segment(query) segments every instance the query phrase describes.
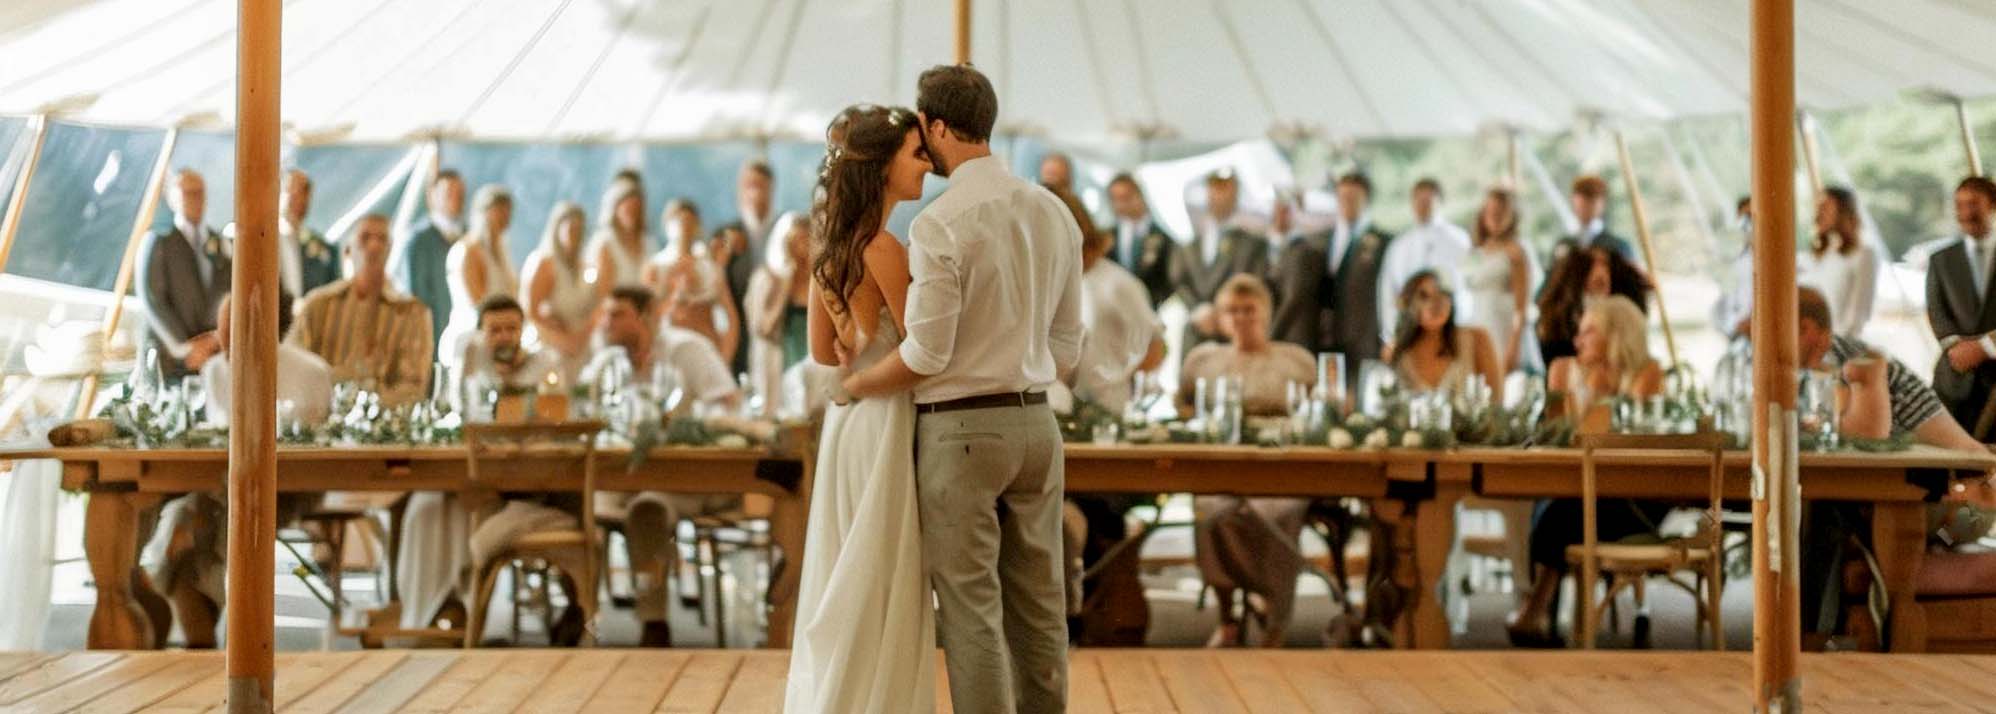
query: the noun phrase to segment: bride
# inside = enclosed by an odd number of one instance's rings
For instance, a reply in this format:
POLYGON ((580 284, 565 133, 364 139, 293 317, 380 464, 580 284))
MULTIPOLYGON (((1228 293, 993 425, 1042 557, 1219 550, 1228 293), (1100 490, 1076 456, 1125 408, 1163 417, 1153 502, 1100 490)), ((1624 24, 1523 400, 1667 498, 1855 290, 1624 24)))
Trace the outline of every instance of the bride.
MULTIPOLYGON (((842 395, 826 414, 818 452, 785 705, 785 712, 931 712, 935 704, 935 641, 932 599, 922 558, 913 455, 914 413, 910 395, 852 401, 842 395)), ((904 334, 904 310, 910 281, 906 250, 885 228, 885 220, 897 202, 919 199, 930 164, 917 133, 917 117, 907 109, 861 105, 844 110, 827 129, 827 154, 812 215, 814 294, 807 309, 811 352, 817 362, 858 370, 893 352, 904 334)))

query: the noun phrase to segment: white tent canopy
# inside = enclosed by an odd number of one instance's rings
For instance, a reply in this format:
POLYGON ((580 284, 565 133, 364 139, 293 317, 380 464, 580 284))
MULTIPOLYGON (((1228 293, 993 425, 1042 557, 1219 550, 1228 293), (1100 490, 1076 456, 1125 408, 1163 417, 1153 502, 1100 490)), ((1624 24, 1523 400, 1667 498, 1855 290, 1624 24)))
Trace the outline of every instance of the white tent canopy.
MULTIPOLYGON (((974 61, 991 75, 1003 99, 1003 130, 1097 144, 1156 134, 1194 142, 1223 142, 1286 129, 1338 138, 1462 134, 1497 125, 1557 130, 1590 113, 1640 120, 1739 112, 1747 104, 1747 1, 1739 0, 975 0, 974 61)), ((398 141, 435 132, 478 139, 691 141, 748 137, 814 137, 836 109, 855 101, 909 102, 920 69, 952 58, 952 2, 920 0, 286 0, 284 118, 307 141, 398 141)), ((234 114, 235 0, 10 0, 0 6, 0 113, 25 113, 60 106, 69 119, 129 125, 221 125, 234 114)), ((1798 92, 1803 106, 1829 108, 1887 100, 1916 85, 1972 96, 1996 93, 1996 6, 1981 0, 1803 0, 1798 11, 1798 92)))

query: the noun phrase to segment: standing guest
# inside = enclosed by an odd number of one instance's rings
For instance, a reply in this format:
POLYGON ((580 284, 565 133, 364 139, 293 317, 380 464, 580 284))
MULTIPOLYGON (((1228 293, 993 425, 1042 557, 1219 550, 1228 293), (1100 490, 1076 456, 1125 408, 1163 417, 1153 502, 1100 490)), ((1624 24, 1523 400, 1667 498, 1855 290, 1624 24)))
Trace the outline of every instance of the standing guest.
POLYGON ((387 217, 372 213, 360 219, 345 246, 349 278, 323 286, 307 295, 298 309, 298 328, 287 337, 294 345, 317 354, 331 366, 336 380, 372 380, 384 403, 391 405, 411 403, 427 396, 433 355, 431 312, 414 298, 395 289, 388 281, 389 223, 387 217))
POLYGON ((618 175, 605 191, 599 206, 599 225, 587 246, 588 268, 594 272, 594 281, 599 297, 615 287, 643 285, 642 270, 650 251, 647 240, 646 203, 642 184, 634 172, 618 175))
POLYGON ((1064 191, 1073 192, 1073 166, 1070 157, 1060 152, 1050 152, 1042 157, 1037 173, 1039 183, 1057 192, 1064 191))
MULTIPOLYGON (((1575 355, 1552 361, 1548 377, 1549 393, 1564 393, 1564 400, 1553 402, 1548 416, 1569 415, 1576 423, 1588 421, 1587 414, 1603 407, 1602 402, 1621 396, 1644 401, 1662 390, 1662 369, 1648 351, 1646 319, 1636 303, 1618 294, 1590 302, 1581 317, 1575 355)), ((1582 505, 1578 499, 1557 499, 1541 503, 1530 534, 1529 551, 1533 562, 1532 589, 1506 621, 1513 645, 1535 647, 1558 646, 1557 637, 1551 633, 1551 605, 1567 569, 1566 549, 1583 541, 1582 505)), ((1608 543, 1654 531, 1668 510, 1667 504, 1611 498, 1600 503, 1596 529, 1600 542, 1608 543)))
POLYGON ((1581 316, 1589 301, 1613 295, 1625 297, 1642 310, 1654 288, 1648 277, 1632 263, 1605 247, 1596 247, 1575 252, 1555 266, 1537 301, 1539 311, 1537 334, 1543 359, 1549 364, 1558 359, 1576 355, 1574 342, 1580 328, 1581 316))
MULTIPOLYGON (((717 252, 715 256, 726 277, 731 299, 740 311, 745 312, 749 283, 767 261, 771 251, 782 251, 781 247, 771 248, 773 173, 767 163, 759 159, 753 159, 744 163, 737 173, 736 202, 739 219, 723 226, 725 254, 717 252)), ((731 366, 736 375, 750 372, 750 349, 736 349, 731 366)))
POLYGON ((308 175, 298 168, 286 172, 280 196, 279 253, 280 278, 286 292, 295 299, 340 278, 339 257, 335 249, 320 232, 306 226, 304 222, 310 207, 313 185, 308 175))
POLYGON ((1114 220, 1115 241, 1113 251, 1115 261, 1138 278, 1147 291, 1151 305, 1154 309, 1173 293, 1171 261, 1174 255, 1175 240, 1156 223, 1141 188, 1131 174, 1121 173, 1110 180, 1107 191, 1114 220))
POLYGON ((159 350, 161 373, 170 380, 198 373, 208 360, 223 349, 214 332, 216 308, 229 291, 232 272, 231 252, 223 237, 203 224, 205 208, 205 180, 190 168, 175 172, 165 198, 174 216, 171 230, 149 233, 140 247, 135 290, 144 309, 147 325, 145 348, 159 350))
MULTIPOLYGON (((1242 498, 1234 496, 1200 496, 1195 499, 1195 554, 1204 583, 1215 588, 1220 604, 1220 624, 1207 645, 1222 646, 1241 640, 1241 622, 1234 608, 1234 594, 1242 588, 1259 597, 1265 608, 1256 613, 1263 626, 1262 646, 1281 646, 1293 608, 1296 580, 1305 565, 1297 545, 1310 500, 1301 498, 1242 498)), ((1268 337, 1272 297, 1261 279, 1249 273, 1231 278, 1219 292, 1222 325, 1230 342, 1199 345, 1185 357, 1178 397, 1180 414, 1192 414, 1191 398, 1198 380, 1238 376, 1243 386, 1242 405, 1247 416, 1284 416, 1287 412, 1287 389, 1291 382, 1313 387, 1317 373, 1311 353, 1298 345, 1271 341, 1268 337)))
POLYGON ((697 206, 684 198, 668 201, 663 213, 666 230, 666 245, 645 265, 644 284, 665 301, 663 318, 668 324, 703 335, 722 353, 725 362, 731 362, 739 336, 739 313, 728 290, 725 273, 701 249, 699 212, 697 206))
POLYGON ((764 396, 764 417, 782 414, 783 385, 787 371, 808 361, 810 355, 807 319, 811 285, 808 267, 810 263, 810 225, 800 213, 786 212, 776 222, 773 234, 781 240, 771 244, 762 268, 751 278, 744 308, 744 321, 749 329, 749 374, 755 389, 764 396))
POLYGON ((1436 179, 1423 177, 1414 184, 1411 196, 1414 225, 1394 239, 1381 262, 1377 301, 1381 327, 1397 331, 1400 323, 1397 298, 1411 277, 1424 270, 1436 270, 1451 281, 1444 287, 1450 294, 1462 298, 1460 307, 1465 313, 1474 312, 1475 298, 1462 282, 1464 260, 1470 250, 1470 241, 1467 233, 1441 216, 1439 206, 1443 191, 1436 179))
MULTIPOLYGON (((731 409, 742 398, 723 358, 702 335, 671 326, 660 326, 652 292, 628 286, 614 289, 603 303, 602 344, 606 347, 583 371, 583 383, 593 383, 596 373, 618 359, 627 359, 640 379, 660 368, 674 371, 689 401, 731 409)), ((645 492, 635 495, 598 492, 597 512, 626 512, 626 532, 636 587, 636 614, 641 623, 641 647, 669 646, 670 630, 667 620, 667 567, 674 556, 677 525, 684 518, 712 515, 741 508, 740 494, 694 495, 645 492)))
POLYGON ((506 249, 513 205, 510 192, 503 185, 487 184, 474 193, 471 231, 451 246, 446 261, 453 305, 450 321, 440 341, 439 361, 448 366, 459 367, 465 341, 477 331, 476 325, 481 318, 480 306, 485 299, 497 295, 513 296, 519 292, 519 283, 506 249))
POLYGON ((453 309, 446 267, 449 249, 465 232, 462 215, 464 207, 465 189, 463 181, 456 171, 444 168, 432 181, 428 196, 429 215, 425 221, 415 226, 410 237, 398 246, 399 251, 392 261, 396 285, 429 308, 432 324, 431 344, 434 349, 453 309))
POLYGON ((1507 374, 1519 368, 1536 369, 1540 364, 1535 336, 1528 333, 1531 292, 1538 280, 1537 265, 1517 235, 1518 222, 1513 193, 1507 188, 1493 188, 1487 193, 1476 223, 1473 245, 1463 263, 1464 283, 1470 294, 1472 308, 1464 311, 1463 324, 1480 328, 1494 340, 1500 359, 1501 372, 1507 374))
MULTIPOLYGON (((1991 229, 1996 220, 1996 183, 1985 177, 1973 176, 1961 181, 1953 195, 1960 240, 1938 250, 1930 260, 1926 291, 1928 317, 1935 336, 1940 340, 1941 354, 1934 369, 1933 388, 1957 421, 1975 430, 1996 381, 1996 300, 1990 300, 1991 273, 1996 271, 1996 241, 1991 229)), ((1987 440, 1987 434, 1977 433, 1978 438, 1987 440)))
POLYGON ((582 207, 572 202, 560 202, 554 207, 538 247, 528 258, 523 271, 524 297, 529 326, 527 342, 557 355, 565 376, 572 376, 589 357, 590 338, 595 326, 596 288, 584 269, 582 251, 583 232, 586 220, 582 207))
POLYGON ((1489 389, 1495 403, 1501 403, 1503 375, 1491 338, 1482 328, 1456 325, 1452 296, 1434 270, 1422 270, 1407 281, 1397 298, 1403 318, 1394 342, 1393 367, 1402 384, 1417 392, 1441 390, 1451 393, 1462 393, 1467 385, 1479 379, 1489 389))
POLYGON ((1881 258, 1876 248, 1867 244, 1862 235, 1860 214, 1855 194, 1847 187, 1832 186, 1825 188, 1817 201, 1814 221, 1816 233, 1798 268, 1799 282, 1815 287, 1829 299, 1836 323, 1846 337, 1859 338, 1872 315, 1881 258))
MULTIPOLYGON (((1368 208, 1373 187, 1365 174, 1347 173, 1336 184, 1339 218, 1329 236, 1320 240, 1327 250, 1317 263, 1324 266, 1324 276, 1314 292, 1320 297, 1313 308, 1307 301, 1306 292, 1294 296, 1301 309, 1293 312, 1286 309, 1279 314, 1278 327, 1284 324, 1281 318, 1301 323, 1306 337, 1311 316, 1316 317, 1320 350, 1345 354, 1347 362, 1345 394, 1357 394, 1362 361, 1379 358, 1391 330, 1379 322, 1378 290, 1384 253, 1390 249, 1391 235, 1371 224, 1368 208)), ((1290 332, 1278 330, 1277 339, 1289 339, 1290 332)))
POLYGON ((1612 251, 1631 264, 1640 265, 1631 243, 1607 231, 1606 226, 1606 210, 1609 188, 1606 181, 1596 175, 1583 175, 1573 182, 1570 194, 1570 205, 1579 229, 1577 234, 1560 240, 1555 244, 1548 265, 1556 265, 1569 253, 1578 248, 1604 247, 1612 251))
POLYGON ((1263 239, 1237 226, 1238 180, 1231 170, 1220 170, 1208 174, 1204 181, 1207 192, 1207 212, 1198 223, 1194 240, 1177 247, 1171 262, 1172 281, 1177 295, 1188 309, 1189 319, 1182 349, 1221 338, 1221 325, 1213 304, 1220 287, 1231 277, 1242 273, 1260 275, 1266 271, 1267 257, 1263 239))
POLYGON ((1728 273, 1722 277, 1721 298, 1712 306, 1711 323, 1730 341, 1742 339, 1749 335, 1753 300, 1753 240, 1750 198, 1742 196, 1736 205, 1736 222, 1742 238, 1740 251, 1730 260, 1728 273))
POLYGON ((1289 244, 1302 239, 1298 231, 1296 217, 1299 210, 1296 195, 1285 189, 1277 190, 1271 206, 1269 223, 1264 230, 1268 254, 1267 270, 1274 271, 1289 244))

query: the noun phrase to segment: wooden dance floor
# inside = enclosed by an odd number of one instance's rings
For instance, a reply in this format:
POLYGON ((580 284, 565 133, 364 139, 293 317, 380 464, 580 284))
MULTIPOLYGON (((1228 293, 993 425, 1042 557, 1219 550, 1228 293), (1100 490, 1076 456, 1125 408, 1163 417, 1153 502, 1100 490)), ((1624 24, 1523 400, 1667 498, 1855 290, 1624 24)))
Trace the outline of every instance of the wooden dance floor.
MULTIPOLYGON (((1749 703, 1750 659, 1741 653, 1412 652, 1084 650, 1072 657, 1071 712, 1667 712, 1744 711, 1749 703)), ((284 712, 779 712, 787 654, 777 651, 601 650, 382 651, 278 654, 276 704, 284 712)), ((218 712, 224 679, 222 656, 214 652, 0 653, 0 712, 218 712)), ((1804 656, 1805 698, 1812 712, 1996 712, 1996 657, 1838 654, 1804 656)))

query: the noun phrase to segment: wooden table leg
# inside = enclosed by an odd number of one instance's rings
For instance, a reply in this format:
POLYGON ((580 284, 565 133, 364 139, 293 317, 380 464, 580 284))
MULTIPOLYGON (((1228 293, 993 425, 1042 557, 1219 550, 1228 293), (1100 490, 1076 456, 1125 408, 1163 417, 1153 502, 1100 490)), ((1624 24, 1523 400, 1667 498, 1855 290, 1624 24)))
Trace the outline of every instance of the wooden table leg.
POLYGON ((1926 648, 1926 619, 1923 607, 1915 599, 1914 584, 1923 558, 1925 543, 1925 504, 1918 502, 1887 502, 1874 505, 1872 540, 1883 578, 1890 597, 1890 618, 1887 626, 1890 652, 1924 652, 1926 648))
POLYGON ((93 649, 152 649, 164 644, 155 637, 152 619, 141 605, 142 599, 159 599, 143 578, 135 578, 140 539, 139 522, 144 511, 155 506, 158 499, 157 495, 128 492, 92 492, 87 501, 84 546, 97 593, 95 606, 88 629, 87 646, 93 649))
POLYGON ((1445 604, 1439 595, 1451 584, 1444 582, 1447 561, 1455 541, 1456 527, 1456 507, 1465 492, 1461 484, 1444 481, 1437 483, 1435 496, 1416 505, 1414 517, 1414 562, 1417 572, 1417 581, 1413 585, 1415 611, 1412 618, 1414 648, 1427 650, 1451 648, 1451 635, 1445 604))

